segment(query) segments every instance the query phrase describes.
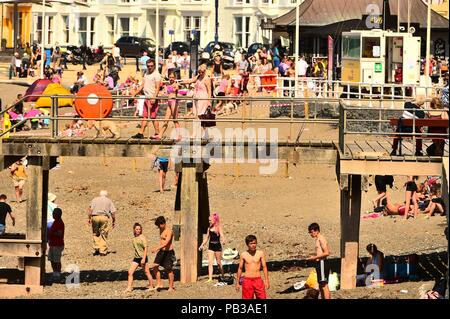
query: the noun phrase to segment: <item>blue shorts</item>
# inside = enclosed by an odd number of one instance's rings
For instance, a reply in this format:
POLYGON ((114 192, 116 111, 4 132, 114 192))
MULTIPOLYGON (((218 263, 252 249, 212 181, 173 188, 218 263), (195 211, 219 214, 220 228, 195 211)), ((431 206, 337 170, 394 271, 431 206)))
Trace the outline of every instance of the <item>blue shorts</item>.
POLYGON ((0 235, 3 235, 5 233, 5 229, 6 229, 5 225, 1 224, 0 225, 0 235))

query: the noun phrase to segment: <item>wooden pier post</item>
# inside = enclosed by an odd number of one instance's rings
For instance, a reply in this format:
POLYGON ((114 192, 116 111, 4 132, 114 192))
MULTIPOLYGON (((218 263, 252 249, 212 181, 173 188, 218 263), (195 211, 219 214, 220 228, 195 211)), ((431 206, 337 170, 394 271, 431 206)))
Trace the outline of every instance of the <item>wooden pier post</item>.
POLYGON ((352 289, 356 287, 356 280, 359 245, 360 214, 361 208, 361 175, 340 175, 341 197, 341 281, 341 289, 352 289))
POLYGON ((208 197, 206 173, 203 164, 183 164, 182 170, 181 187, 181 196, 180 200, 181 208, 181 228, 180 226, 181 251, 180 256, 181 260, 180 271, 180 279, 181 283, 187 283, 196 282, 201 266, 201 253, 197 250, 203 239, 203 234, 207 228, 207 220, 209 216, 209 201, 208 197))
POLYGON ((46 235, 47 213, 49 170, 52 161, 47 157, 41 157, 33 156, 28 158, 28 168, 27 172, 28 178, 26 184, 26 192, 27 196, 26 209, 27 226, 26 237, 27 240, 41 240, 41 248, 42 252, 39 257, 25 257, 24 261, 25 275, 25 285, 36 286, 40 286, 44 284, 45 269, 46 235))

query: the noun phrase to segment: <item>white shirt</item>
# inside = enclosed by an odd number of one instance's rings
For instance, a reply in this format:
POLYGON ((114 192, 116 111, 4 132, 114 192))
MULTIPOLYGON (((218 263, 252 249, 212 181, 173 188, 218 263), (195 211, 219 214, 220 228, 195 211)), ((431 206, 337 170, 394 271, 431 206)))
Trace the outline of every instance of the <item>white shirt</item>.
POLYGON ((301 59, 298 62, 298 75, 301 76, 305 76, 307 71, 307 69, 309 65, 308 64, 305 60, 301 59))
POLYGON ((161 82, 161 76, 158 71, 155 70, 152 74, 146 74, 144 77, 144 86, 143 90, 146 97, 149 98, 155 98, 156 96, 156 84, 157 82, 161 82))
POLYGON ((120 48, 118 47, 114 47, 112 51, 113 57, 120 57, 120 48))

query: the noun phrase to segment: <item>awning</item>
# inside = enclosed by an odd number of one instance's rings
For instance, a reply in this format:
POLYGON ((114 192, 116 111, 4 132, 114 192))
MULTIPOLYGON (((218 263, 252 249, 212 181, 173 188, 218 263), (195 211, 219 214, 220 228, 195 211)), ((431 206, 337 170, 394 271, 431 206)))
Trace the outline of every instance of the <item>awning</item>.
MULTIPOLYGON (((369 9, 378 7, 381 15, 383 6, 383 0, 306 0, 299 6, 300 14, 300 26, 314 26, 318 27, 351 20, 361 20, 371 12, 369 9)), ((427 16, 427 7, 422 0, 410 0, 410 20, 411 24, 419 24, 421 28, 426 28, 427 16)), ((278 26, 295 26, 296 18, 296 8, 272 21, 278 26)), ((433 29, 449 29, 449 20, 432 10, 431 24, 433 29)), ((408 11, 406 1, 400 0, 400 18, 402 23, 406 23, 408 11)), ((397 8, 398 0, 389 0, 390 14, 397 15, 397 8)))

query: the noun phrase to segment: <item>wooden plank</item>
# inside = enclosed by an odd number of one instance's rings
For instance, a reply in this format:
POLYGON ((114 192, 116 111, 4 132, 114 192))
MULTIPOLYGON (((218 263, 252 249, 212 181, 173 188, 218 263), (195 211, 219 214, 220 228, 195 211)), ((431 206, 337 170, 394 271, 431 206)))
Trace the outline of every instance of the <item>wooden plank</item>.
POLYGON ((182 174, 180 171, 178 178, 177 188, 176 191, 174 213, 174 219, 173 228, 175 242, 180 240, 181 230, 180 225, 181 227, 181 192, 182 178, 182 174))
POLYGON ((358 258, 359 232, 360 226, 361 202, 361 186, 362 180, 361 175, 350 175, 350 185, 349 190, 345 190, 341 191, 341 255, 343 251, 341 266, 341 289, 352 289, 356 287, 357 262, 358 258))
POLYGON ((25 271, 25 285, 34 285, 39 286, 41 283, 41 258, 37 257, 36 258, 32 257, 25 257, 24 259, 25 271))
POLYGON ((340 159, 340 174, 381 175, 387 175, 406 176, 410 175, 431 176, 440 176, 442 172, 442 161, 434 161, 421 162, 400 160, 402 161, 392 161, 382 160, 376 161, 354 160, 350 160, 340 159))
POLYGON ((6 284, 0 284, 0 298, 11 298, 29 296, 43 293, 43 286, 37 285, 26 285, 6 284))
POLYGON ((0 256, 6 256, 29 257, 41 257, 42 253, 41 241, 34 241, 32 242, 28 241, 12 240, 8 240, 0 239, 0 256))
POLYGON ((198 201, 199 197, 199 188, 196 176, 196 169, 195 165, 190 167, 183 167, 182 172, 183 175, 181 187, 181 249, 180 280, 182 284, 196 282, 198 277, 199 255, 198 246, 199 248, 198 223, 199 216, 198 211, 199 205, 198 201))
POLYGON ((350 153, 353 159, 360 159, 365 157, 361 155, 361 148, 356 145, 356 143, 352 142, 353 143, 349 143, 346 145, 350 151, 350 153))
POLYGON ((357 242, 346 242, 345 245, 345 253, 344 251, 345 256, 341 260, 341 289, 352 289, 356 288, 356 280, 357 268, 358 252, 359 246, 357 242))

